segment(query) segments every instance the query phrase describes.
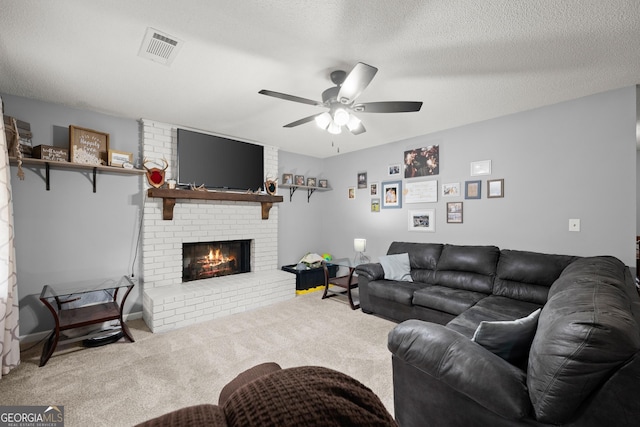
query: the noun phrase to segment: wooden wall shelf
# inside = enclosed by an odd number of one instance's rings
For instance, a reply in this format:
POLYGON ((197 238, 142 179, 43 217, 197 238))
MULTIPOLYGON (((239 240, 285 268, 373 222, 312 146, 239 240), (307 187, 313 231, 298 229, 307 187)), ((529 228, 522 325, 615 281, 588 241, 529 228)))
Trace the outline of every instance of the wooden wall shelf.
POLYGON ((261 194, 208 191, 187 190, 181 189, 152 188, 148 190, 148 197, 163 198, 163 220, 173 220, 173 210, 177 199, 190 199, 209 200, 230 201, 259 202, 262 206, 262 219, 269 219, 269 212, 274 203, 278 203, 283 202, 283 197, 261 194))
MULTIPOLYGON (((45 167, 45 176, 46 190, 50 191, 50 169, 69 169, 89 171, 93 171, 93 192, 96 193, 96 177, 97 171, 121 174, 140 175, 145 174, 145 171, 140 169, 128 169, 120 167, 82 164, 77 163, 54 161, 31 158, 23 158, 22 163, 23 167, 27 167, 31 166, 36 167, 45 167)), ((10 164, 14 165, 18 165, 18 159, 14 157, 9 157, 10 164)))

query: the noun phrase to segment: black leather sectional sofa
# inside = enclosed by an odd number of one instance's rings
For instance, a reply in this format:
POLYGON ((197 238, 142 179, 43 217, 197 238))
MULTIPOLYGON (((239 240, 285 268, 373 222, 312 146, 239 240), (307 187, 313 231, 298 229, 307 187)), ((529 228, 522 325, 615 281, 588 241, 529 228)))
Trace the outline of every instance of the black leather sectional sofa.
POLYGON ((494 246, 464 246, 443 244, 394 242, 389 246, 388 255, 408 253, 412 281, 388 280, 380 262, 358 266, 360 303, 363 311, 401 322, 389 335, 388 347, 392 353, 395 416, 400 426, 603 426, 640 426, 640 404, 636 401, 640 391, 640 303, 634 280, 628 268, 615 257, 579 257, 500 249, 494 246), (535 312, 541 308, 523 358, 509 360, 475 339, 478 326, 484 321, 490 326, 509 327, 535 312))

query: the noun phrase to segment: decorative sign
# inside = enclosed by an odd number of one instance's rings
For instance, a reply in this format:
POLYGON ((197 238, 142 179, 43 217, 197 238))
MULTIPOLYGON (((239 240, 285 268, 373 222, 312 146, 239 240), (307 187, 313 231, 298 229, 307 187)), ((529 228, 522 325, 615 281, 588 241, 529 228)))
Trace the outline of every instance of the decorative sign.
POLYGON ((414 203, 437 202, 438 198, 438 180, 429 180, 431 181, 405 182, 404 199, 405 203, 414 203))
POLYGON ((101 165, 103 158, 107 157, 107 153, 109 148, 109 134, 70 125, 69 127, 70 143, 70 161, 74 163, 97 165, 101 165))

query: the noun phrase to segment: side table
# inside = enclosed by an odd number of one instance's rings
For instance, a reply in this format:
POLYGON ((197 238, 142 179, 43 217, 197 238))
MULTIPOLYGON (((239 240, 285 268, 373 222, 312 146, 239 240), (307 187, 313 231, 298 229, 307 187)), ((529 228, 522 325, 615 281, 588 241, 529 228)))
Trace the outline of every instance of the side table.
POLYGON ((104 331, 93 332, 82 336, 69 338, 61 338, 61 332, 68 330, 111 321, 116 321, 125 338, 131 342, 135 341, 123 319, 123 312, 124 304, 129 294, 134 287, 134 283, 130 277, 124 276, 118 279, 96 280, 60 285, 44 285, 39 298, 52 314, 55 322, 55 327, 45 342, 40 360, 40 367, 44 366, 52 355, 59 343, 69 343, 105 335, 104 331))
POLYGON ((323 263, 323 266, 325 274, 325 287, 322 299, 344 294, 346 293, 349 304, 352 310, 356 310, 360 307, 359 300, 353 295, 352 290, 358 288, 358 280, 357 275, 354 275, 355 269, 358 264, 347 258, 334 259, 329 263, 323 263), (347 267, 348 271, 346 275, 330 278, 329 266, 347 267), (344 289, 344 291, 332 291, 329 286, 335 286, 344 289))

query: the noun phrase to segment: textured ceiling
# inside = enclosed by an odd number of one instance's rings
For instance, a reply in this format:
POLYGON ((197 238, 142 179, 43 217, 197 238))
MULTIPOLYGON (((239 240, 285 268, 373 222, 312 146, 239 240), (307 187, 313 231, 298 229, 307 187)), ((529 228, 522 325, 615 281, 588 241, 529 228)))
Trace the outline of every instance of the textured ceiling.
POLYGON ((0 0, 0 92, 134 119, 145 118, 271 145, 290 151, 323 158, 338 154, 383 144, 604 91, 640 83, 640 2, 636 0, 490 0, 476 1, 436 0, 212 0, 21 0, 0 0), (321 93, 332 85, 328 74, 335 69, 349 70, 359 61, 378 67, 378 74, 357 101, 424 101, 419 113, 360 114, 367 132, 356 137, 347 132, 335 137, 309 123, 291 129, 282 125, 324 110, 319 107, 295 103, 257 94, 262 88, 321 101, 321 93), (139 57, 138 51, 148 26, 184 40, 183 47, 170 67, 139 57))

